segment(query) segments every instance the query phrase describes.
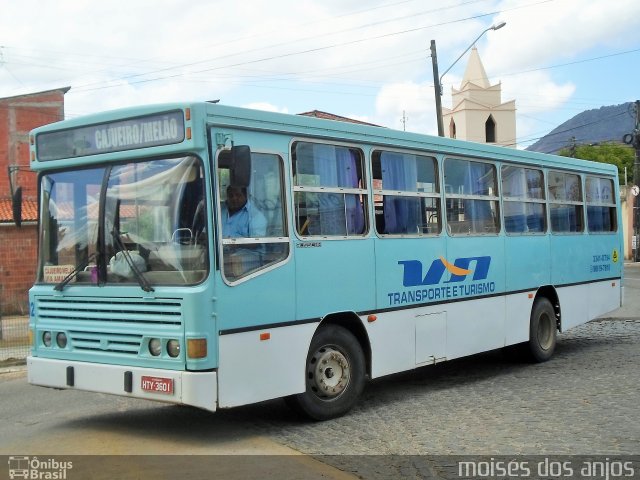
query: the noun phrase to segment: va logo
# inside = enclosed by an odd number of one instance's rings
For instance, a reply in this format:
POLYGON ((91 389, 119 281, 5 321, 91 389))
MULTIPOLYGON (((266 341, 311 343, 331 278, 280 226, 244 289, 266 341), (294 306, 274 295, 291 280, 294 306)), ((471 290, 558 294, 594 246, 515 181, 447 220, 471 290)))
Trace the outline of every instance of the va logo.
POLYGON ((410 287, 440 284, 446 270, 450 273, 450 278, 443 283, 451 283, 464 281, 468 275, 473 274, 472 280, 483 280, 487 278, 491 260, 491 256, 481 256, 479 257, 471 257, 459 258, 452 264, 442 257, 433 261, 426 274, 423 277, 423 267, 422 262, 415 260, 400 261, 397 263, 404 266, 403 282, 403 286, 410 287))

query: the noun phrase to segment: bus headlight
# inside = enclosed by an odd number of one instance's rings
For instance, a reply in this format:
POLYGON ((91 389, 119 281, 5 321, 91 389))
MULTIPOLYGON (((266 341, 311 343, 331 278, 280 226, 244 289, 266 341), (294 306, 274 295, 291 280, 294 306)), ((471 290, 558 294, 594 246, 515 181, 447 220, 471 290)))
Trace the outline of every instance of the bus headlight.
POLYGON ((52 342, 52 335, 50 331, 45 331, 43 334, 42 339, 43 343, 46 347, 50 347, 52 342))
POLYGON ((65 348, 67 344, 67 337, 65 333, 61 332, 57 334, 56 339, 57 344, 59 348, 65 348))
POLYGON ((156 338, 152 338, 149 342, 149 352, 150 352, 152 356, 159 356, 161 353, 161 343, 160 339, 156 338))
POLYGON ((167 346, 167 351, 170 357, 175 358, 179 356, 180 352, 180 345, 178 340, 173 339, 168 341, 167 346))

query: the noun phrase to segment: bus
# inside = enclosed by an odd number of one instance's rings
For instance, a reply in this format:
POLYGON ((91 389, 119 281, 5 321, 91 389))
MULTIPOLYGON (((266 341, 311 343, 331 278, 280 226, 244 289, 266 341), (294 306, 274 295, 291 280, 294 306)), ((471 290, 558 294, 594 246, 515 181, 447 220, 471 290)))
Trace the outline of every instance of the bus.
POLYGON ((499 348, 517 352, 538 363, 551 359, 559 333, 622 306, 623 276, 621 217, 617 168, 611 165, 394 130, 386 128, 231 107, 212 103, 187 103, 131 108, 67 120, 36 129, 30 134, 30 163, 39 180, 39 253, 37 277, 29 293, 31 349, 28 359, 28 382, 40 386, 91 391, 185 405, 213 411, 281 397, 311 419, 324 420, 343 415, 353 407, 368 380, 499 348))

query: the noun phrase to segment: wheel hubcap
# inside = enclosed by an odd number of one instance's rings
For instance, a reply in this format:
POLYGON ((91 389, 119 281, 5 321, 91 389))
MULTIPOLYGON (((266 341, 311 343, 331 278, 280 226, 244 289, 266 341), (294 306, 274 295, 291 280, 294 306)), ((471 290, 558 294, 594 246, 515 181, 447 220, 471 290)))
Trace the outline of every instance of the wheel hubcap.
POLYGON ((350 377, 350 368, 346 357, 338 350, 332 347, 327 346, 318 350, 311 359, 308 370, 308 380, 310 388, 318 397, 326 399, 332 399, 341 395, 346 389, 349 383, 350 377))

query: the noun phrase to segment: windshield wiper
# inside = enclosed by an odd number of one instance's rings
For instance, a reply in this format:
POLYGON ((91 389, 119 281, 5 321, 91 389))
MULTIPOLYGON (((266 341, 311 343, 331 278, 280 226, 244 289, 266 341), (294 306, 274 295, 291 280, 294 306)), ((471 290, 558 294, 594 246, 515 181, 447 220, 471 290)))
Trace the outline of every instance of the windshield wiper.
POLYGON ((122 253, 125 260, 128 265, 133 273, 140 286, 144 291, 149 292, 153 292, 154 288, 150 284, 135 264, 121 237, 121 234, 118 229, 114 225, 112 232, 112 236, 115 242, 122 253))
POLYGON ((81 271, 83 271, 94 258, 95 258, 96 254, 92 253, 86 260, 81 262, 77 265, 73 271, 72 271, 64 278, 57 284, 55 285, 54 290, 58 291, 62 291, 67 284, 81 271))

